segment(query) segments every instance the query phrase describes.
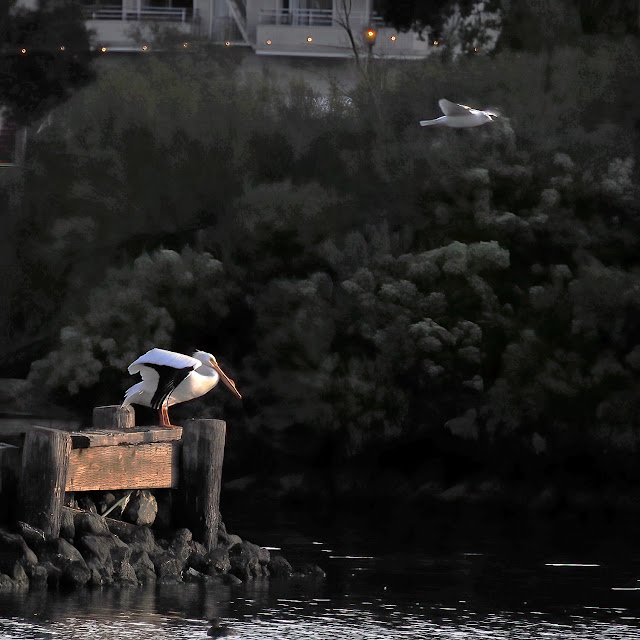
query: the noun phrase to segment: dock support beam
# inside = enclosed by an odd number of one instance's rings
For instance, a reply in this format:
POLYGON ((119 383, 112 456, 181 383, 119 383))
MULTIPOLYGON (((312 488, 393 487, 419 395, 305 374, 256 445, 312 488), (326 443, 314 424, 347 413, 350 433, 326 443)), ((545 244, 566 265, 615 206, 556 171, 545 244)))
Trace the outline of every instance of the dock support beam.
POLYGON ((55 537, 59 537, 62 510, 71 445, 71 437, 68 432, 44 427, 33 427, 26 435, 22 458, 20 489, 21 516, 24 521, 43 530, 47 534, 55 537))
POLYGON ((185 525, 193 531, 197 539, 199 538, 210 551, 217 546, 217 535, 220 517, 219 509, 222 469, 226 432, 226 424, 223 420, 209 419, 190 419, 183 424, 182 441, 182 468, 180 476, 179 503, 185 525))

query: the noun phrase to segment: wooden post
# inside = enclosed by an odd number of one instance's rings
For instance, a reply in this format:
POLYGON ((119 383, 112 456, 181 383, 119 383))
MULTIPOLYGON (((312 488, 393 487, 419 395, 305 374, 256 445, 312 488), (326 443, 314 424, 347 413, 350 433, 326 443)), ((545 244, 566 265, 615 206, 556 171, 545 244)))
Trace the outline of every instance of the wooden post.
POLYGON ((109 405, 105 406, 94 407, 93 412, 93 429, 132 429, 135 425, 135 409, 130 405, 125 406, 117 405, 109 405))
POLYGON ((217 547, 217 535, 220 517, 219 512, 219 504, 226 429, 226 424, 223 420, 209 419, 191 419, 183 424, 182 445, 182 468, 180 476, 180 516, 186 527, 192 530, 196 538, 201 540, 209 550, 217 547))
POLYGON ((17 490, 20 471, 20 451, 19 447, 13 445, 0 442, 0 523, 13 523, 16 519, 16 508, 18 501, 17 490))
POLYGON ((59 536, 71 442, 70 433, 60 430, 34 426, 26 435, 22 458, 20 490, 22 519, 26 522, 43 530, 47 534, 55 537, 59 536))

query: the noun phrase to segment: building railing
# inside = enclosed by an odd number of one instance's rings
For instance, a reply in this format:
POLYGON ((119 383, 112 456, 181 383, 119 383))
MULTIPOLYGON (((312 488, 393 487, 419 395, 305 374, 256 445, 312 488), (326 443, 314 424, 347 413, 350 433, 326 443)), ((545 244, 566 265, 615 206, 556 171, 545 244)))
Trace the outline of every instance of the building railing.
POLYGON ((266 24, 302 26, 331 26, 333 23, 333 13, 331 9, 262 9, 259 13, 259 24, 266 24))
POLYGON ((125 7, 122 5, 86 5, 82 7, 84 20, 119 20, 123 21, 130 20, 160 20, 178 22, 191 22, 193 14, 192 9, 182 8, 156 7, 143 7, 139 10, 125 7))
MULTIPOLYGON (((309 9, 299 8, 297 9, 263 9, 259 10, 258 23, 264 25, 320 26, 332 26, 337 25, 345 21, 340 12, 329 9, 309 9)), ((358 27, 364 24, 374 24, 377 26, 381 26, 383 22, 381 18, 375 14, 368 17, 364 12, 353 12, 348 16, 350 25, 358 27)))

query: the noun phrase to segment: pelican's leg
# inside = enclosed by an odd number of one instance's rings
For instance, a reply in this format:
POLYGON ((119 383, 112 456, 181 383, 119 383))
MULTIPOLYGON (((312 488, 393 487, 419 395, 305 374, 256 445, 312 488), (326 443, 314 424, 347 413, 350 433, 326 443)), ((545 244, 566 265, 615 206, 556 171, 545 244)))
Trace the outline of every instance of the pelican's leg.
POLYGON ((168 414, 168 405, 165 403, 163 403, 159 410, 160 426, 167 427, 173 427, 170 421, 168 414))

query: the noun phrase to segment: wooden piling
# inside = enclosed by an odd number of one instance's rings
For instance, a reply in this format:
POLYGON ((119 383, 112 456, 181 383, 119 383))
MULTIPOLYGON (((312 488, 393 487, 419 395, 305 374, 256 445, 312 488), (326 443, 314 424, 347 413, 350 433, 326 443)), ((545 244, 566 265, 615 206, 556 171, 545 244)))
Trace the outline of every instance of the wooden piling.
POLYGON ((59 536, 62 510, 71 445, 71 437, 68 432, 42 427, 33 427, 26 435, 22 457, 20 490, 20 503, 21 519, 30 524, 41 529, 47 534, 55 537, 59 536))
POLYGON ((11 523, 16 520, 17 514, 16 509, 18 502, 17 488, 20 471, 21 459, 20 457, 21 451, 19 447, 9 444, 0 442, 0 523, 11 523))
POLYGON ((135 426, 135 409, 130 405, 125 406, 117 405, 108 405, 104 406, 94 407, 93 412, 93 429, 133 429, 135 426))
POLYGON ((209 550, 217 546, 217 535, 220 517, 219 510, 222 470, 226 432, 226 422, 215 419, 192 419, 183 424, 182 443, 182 467, 180 476, 179 501, 182 521, 209 550))

